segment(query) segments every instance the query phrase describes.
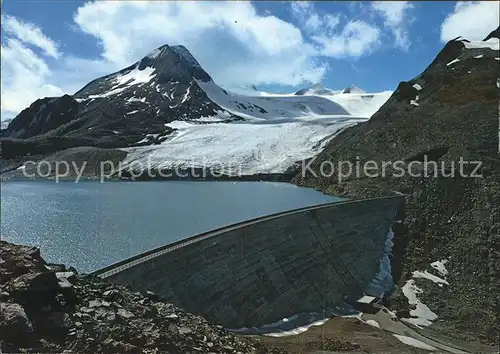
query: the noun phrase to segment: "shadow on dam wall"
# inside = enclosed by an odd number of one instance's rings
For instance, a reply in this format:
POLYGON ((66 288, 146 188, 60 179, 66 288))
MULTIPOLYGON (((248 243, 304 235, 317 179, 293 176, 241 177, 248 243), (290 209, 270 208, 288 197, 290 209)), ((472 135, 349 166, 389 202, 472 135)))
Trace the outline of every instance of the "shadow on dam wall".
POLYGON ((166 300, 192 313, 202 315, 210 322, 221 324, 227 328, 256 327, 271 323, 296 313, 335 308, 346 295, 355 296, 360 295, 379 270, 379 263, 383 253, 388 232, 398 208, 403 202, 403 196, 340 202, 303 208, 250 220, 205 233, 155 249, 102 269, 93 274, 117 283, 127 283, 135 290, 150 290, 160 295, 166 300))

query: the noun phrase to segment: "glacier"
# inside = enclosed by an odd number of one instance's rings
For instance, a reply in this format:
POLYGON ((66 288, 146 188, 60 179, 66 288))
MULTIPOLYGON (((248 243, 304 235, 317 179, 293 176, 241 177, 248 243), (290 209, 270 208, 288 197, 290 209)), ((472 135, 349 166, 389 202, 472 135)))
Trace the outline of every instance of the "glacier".
POLYGON ((148 169, 205 168, 216 168, 219 173, 229 176, 244 176, 260 174, 275 174, 285 173, 298 162, 307 160, 319 153, 332 138, 346 128, 368 120, 390 97, 392 90, 379 93, 344 93, 340 91, 332 95, 266 95, 246 96, 233 93, 223 89, 211 81, 196 80, 196 84, 206 93, 209 98, 223 109, 215 116, 190 120, 183 117, 165 125, 176 130, 164 141, 158 145, 123 148, 129 153, 123 164, 123 169, 146 165, 148 169), (241 120, 230 119, 231 115, 241 118, 241 120))

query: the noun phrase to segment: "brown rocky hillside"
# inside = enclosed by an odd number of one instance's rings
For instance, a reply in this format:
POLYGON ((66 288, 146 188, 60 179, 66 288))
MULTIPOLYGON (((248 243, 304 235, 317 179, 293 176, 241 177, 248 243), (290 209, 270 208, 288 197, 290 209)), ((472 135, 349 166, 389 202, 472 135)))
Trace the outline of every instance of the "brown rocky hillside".
MULTIPOLYGON (((498 344, 500 276, 500 194, 499 125, 500 71, 499 51, 485 47, 485 42, 480 43, 479 48, 466 48, 473 46, 466 40, 459 38, 449 42, 421 75, 407 82, 401 82, 392 96, 368 122, 350 128, 335 137, 311 165, 311 170, 299 173, 294 180, 296 184, 317 188, 329 194, 358 198, 399 193, 407 194, 403 223, 393 228, 396 234, 392 260, 393 274, 398 285, 389 300, 391 306, 403 317, 408 317, 408 310, 412 309, 401 290, 415 270, 432 272, 431 261, 446 260, 448 286, 437 286, 425 279, 417 279, 416 283, 423 291, 418 298, 440 317, 431 327, 444 336, 498 344), (337 170, 331 177, 318 175, 323 162, 330 161, 335 167, 341 161, 360 162, 361 166, 370 159, 379 165, 378 176, 374 170, 350 176, 339 182, 338 171, 347 172, 347 167, 337 170), (412 173, 413 177, 406 173, 401 177, 398 169, 388 165, 385 176, 381 176, 381 163, 393 161, 412 173), (460 158, 467 161, 479 161, 481 165, 478 171, 474 171, 477 163, 465 165, 460 175, 460 158), (437 162, 437 168, 424 170, 421 163, 425 159, 437 162), (482 177, 470 177, 473 171, 482 177)), ((488 37, 498 37, 498 29, 488 37)))

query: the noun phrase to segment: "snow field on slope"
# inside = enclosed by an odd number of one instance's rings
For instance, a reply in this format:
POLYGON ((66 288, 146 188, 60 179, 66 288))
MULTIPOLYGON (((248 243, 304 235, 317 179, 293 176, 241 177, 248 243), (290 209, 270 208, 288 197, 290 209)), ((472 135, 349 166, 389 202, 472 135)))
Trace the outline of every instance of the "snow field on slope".
POLYGON ((153 79, 156 75, 154 73, 155 69, 151 67, 147 67, 142 70, 138 70, 139 63, 137 63, 135 67, 126 74, 117 74, 107 80, 113 81, 114 85, 107 92, 97 95, 89 95, 87 99, 103 98, 123 92, 124 90, 133 85, 143 84, 147 83, 153 79))
POLYGON ((371 94, 365 93, 361 94, 355 93, 345 94, 341 94, 330 96, 323 96, 326 98, 338 104, 351 115, 360 117, 369 118, 378 111, 378 110, 389 98, 392 94, 392 91, 383 91, 383 92, 371 94))
POLYGON ((391 95, 393 91, 384 91, 380 93, 371 94, 365 93, 352 93, 344 94, 339 91, 339 94, 325 96, 307 95, 302 95, 298 96, 292 95, 246 96, 239 95, 223 90, 213 82, 204 82, 196 80, 197 83, 210 99, 223 108, 233 113, 248 119, 256 118, 267 119, 275 119, 294 118, 312 116, 335 115, 350 115, 358 117, 367 118, 371 117, 388 99, 391 95), (263 109, 267 112, 262 112, 258 107, 263 109))
POLYGON ((326 115, 348 115, 349 113, 338 104, 325 98, 318 96, 306 96, 308 97, 287 95, 281 96, 245 96, 239 95, 223 90, 212 81, 206 82, 196 80, 197 83, 212 101, 232 113, 240 116, 246 119, 271 119, 294 118, 307 116, 326 115))

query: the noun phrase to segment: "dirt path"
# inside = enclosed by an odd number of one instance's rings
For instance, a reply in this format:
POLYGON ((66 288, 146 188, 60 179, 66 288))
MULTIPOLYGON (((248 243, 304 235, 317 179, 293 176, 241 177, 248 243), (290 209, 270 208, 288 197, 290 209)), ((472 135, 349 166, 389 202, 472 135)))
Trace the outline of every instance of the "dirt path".
POLYGON ((282 348, 286 353, 301 354, 328 354, 341 352, 344 353, 357 353, 361 352, 370 353, 387 353, 416 354, 429 353, 429 351, 416 348, 406 345, 401 342, 390 333, 366 324, 355 318, 344 318, 338 317, 331 319, 322 326, 312 327, 307 331, 297 335, 281 337, 258 336, 256 338, 267 346, 282 348))
POLYGON ((420 333, 394 318, 388 312, 380 311, 375 314, 363 314, 357 317, 339 317, 331 319, 321 326, 312 327, 307 331, 298 335, 279 337, 260 336, 256 338, 267 346, 282 348, 286 353, 317 354, 348 353, 406 353, 410 354, 419 353, 451 353, 455 354, 470 353, 494 353, 493 349, 467 342, 467 349, 446 339, 441 339, 436 336, 420 333), (411 345, 402 342, 408 341, 411 345))

